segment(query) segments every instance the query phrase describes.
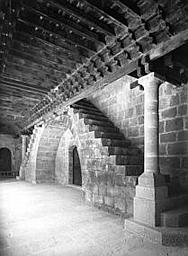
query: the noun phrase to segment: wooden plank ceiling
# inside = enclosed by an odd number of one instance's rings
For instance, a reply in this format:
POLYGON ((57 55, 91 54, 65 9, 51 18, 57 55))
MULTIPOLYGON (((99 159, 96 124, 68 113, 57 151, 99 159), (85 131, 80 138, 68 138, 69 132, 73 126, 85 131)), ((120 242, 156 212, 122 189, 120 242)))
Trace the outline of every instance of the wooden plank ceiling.
MULTIPOLYGON (((146 72, 146 62, 149 66, 156 67, 147 57, 156 55, 148 55, 152 50, 160 51, 161 44, 173 40, 179 41, 175 47, 167 47, 168 53, 188 40, 188 2, 183 0, 63 0, 0 0, 0 132, 17 134, 26 126, 50 112, 60 104, 69 103, 98 84, 111 80, 123 74, 127 74, 139 76, 146 72), (186 37, 182 43, 181 32, 186 37)), ((186 54, 186 47, 175 55, 180 57, 176 62, 186 70, 186 63, 181 62, 181 54, 186 54)), ((162 63, 174 63, 174 58, 168 56, 168 61, 162 60, 162 63)), ((154 58, 161 58, 165 49, 154 58)))

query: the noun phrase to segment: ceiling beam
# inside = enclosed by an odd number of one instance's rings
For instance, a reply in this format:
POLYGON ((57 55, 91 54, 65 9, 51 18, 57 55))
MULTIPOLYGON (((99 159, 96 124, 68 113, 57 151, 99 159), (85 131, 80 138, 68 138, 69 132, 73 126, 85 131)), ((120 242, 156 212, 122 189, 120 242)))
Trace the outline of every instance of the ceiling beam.
POLYGON ((31 62, 35 63, 39 65, 45 66, 47 68, 51 68, 61 73, 65 72, 64 71, 69 73, 70 72, 74 69, 70 67, 65 65, 60 65, 55 62, 50 61, 42 58, 39 56, 38 58, 34 56, 33 55, 20 50, 21 49, 16 49, 12 48, 9 50, 9 54, 17 57, 20 58, 28 60, 31 62))
POLYGON ((137 19, 141 20, 141 18, 139 14, 127 5, 124 3, 123 3, 119 0, 113 0, 112 7, 114 6, 118 6, 120 7, 122 11, 126 11, 129 15, 136 19, 137 19))
POLYGON ((10 85, 21 86, 21 87, 30 89, 38 91, 42 93, 46 93, 49 91, 45 88, 42 88, 37 86, 33 84, 28 84, 24 82, 14 79, 8 77, 3 75, 2 73, 0 76, 0 82, 4 82, 10 84, 10 85))
MULTIPOLYGON (((39 72, 41 76, 39 77, 39 76, 37 77, 38 79, 41 83, 45 83, 46 82, 42 80, 44 79, 42 76, 47 76, 49 71, 48 69, 48 72, 41 70, 41 68, 34 68, 26 64, 23 64, 15 62, 14 60, 10 61, 7 58, 6 63, 6 67, 4 72, 2 73, 5 74, 5 70, 9 76, 12 76, 12 69, 16 70, 17 74, 18 72, 20 73, 24 71, 27 71, 23 73, 27 75, 31 75, 30 79, 32 79, 32 76, 35 74, 32 72, 39 72)), ((54 86, 58 85, 60 78, 58 81, 57 78, 51 75, 48 78, 48 79, 53 86, 54 86)), ((21 77, 17 76, 17 78, 19 77, 20 79, 23 78, 23 74, 21 77)), ((66 77, 62 75, 62 79, 64 78, 66 77)), ((28 83, 30 83, 29 81, 28 83)), ((26 78, 27 80, 27 77, 26 78)))
MULTIPOLYGON (((18 64, 14 64, 10 63, 10 64, 8 63, 7 67, 3 73, 5 75, 8 77, 15 78, 13 79, 19 80, 25 82, 29 84, 35 84, 37 86, 42 84, 44 86, 40 86, 43 88, 47 88, 48 89, 53 88, 58 85, 58 81, 50 80, 50 78, 48 78, 48 81, 44 81, 41 77, 34 77, 37 79, 32 79, 34 78, 30 77, 29 69, 28 67, 26 68, 28 72, 29 73, 26 73, 26 76, 23 76, 23 72, 25 75, 25 72, 19 70, 17 69, 21 66, 18 64), (16 69, 16 73, 15 71, 16 69)), ((23 65, 23 71, 24 69, 25 65, 24 67, 23 65)), ((39 71, 40 73, 40 70, 39 71)))
POLYGON ((40 94, 45 95, 48 93, 42 90, 37 89, 32 87, 26 86, 21 86, 17 84, 13 84, 9 82, 3 81, 1 78, 0 80, 1 90, 7 90, 5 89, 10 88, 14 90, 19 90, 24 91, 34 94, 38 93, 36 94, 40 94))
POLYGON ((77 50, 74 48, 67 45, 66 46, 58 44, 56 44, 48 40, 44 40, 43 38, 39 37, 36 34, 33 38, 33 35, 30 34, 22 31, 17 31, 19 30, 15 31, 13 38, 17 40, 22 41, 31 45, 35 47, 37 46, 38 48, 38 43, 43 44, 49 48, 49 47, 53 48, 53 50, 55 53, 56 55, 56 51, 60 50, 61 51, 61 55, 59 56, 63 56, 67 59, 75 60, 77 62, 82 64, 83 63, 80 57, 78 50, 77 50), (63 53, 65 55, 62 55, 62 51, 63 53))
POLYGON ((154 60, 159 58, 163 56, 176 49, 184 44, 188 43, 188 29, 187 29, 183 31, 174 36, 173 36, 168 40, 159 44, 158 45, 158 46, 151 50, 148 55, 150 60, 154 60))
POLYGON ((111 15, 112 14, 109 14, 106 10, 104 11, 93 4, 94 2, 94 0, 92 4, 87 1, 83 0, 82 0, 81 5, 84 4, 86 4, 84 5, 88 7, 84 9, 88 10, 87 9, 87 8, 91 8, 89 9, 96 12, 96 13, 101 15, 100 21, 101 20, 108 20, 108 22, 110 22, 121 28, 123 28, 127 33, 128 29, 127 25, 126 25, 122 22, 118 20, 117 15, 116 17, 111 15))
POLYGON ((32 71, 35 72, 39 73, 39 71, 41 75, 50 77, 50 80, 53 82, 57 83, 57 73, 59 77, 60 74, 61 76, 61 80, 67 76, 63 73, 57 70, 55 70, 52 68, 47 68, 46 66, 40 65, 31 61, 27 59, 27 64, 25 59, 21 57, 10 54, 6 61, 6 64, 11 66, 11 65, 20 67, 27 70, 27 73, 31 73, 32 75, 32 71), (21 60, 24 61, 25 62, 23 65, 23 62, 21 64, 21 60), (36 64, 38 66, 32 66, 32 64, 36 64), (51 73, 52 71, 53 73, 53 74, 51 73), (49 74, 50 71, 50 76, 49 74))
POLYGON ((68 5, 64 6, 65 5, 60 4, 56 1, 49 0, 48 3, 52 6, 56 7, 56 8, 61 10, 70 15, 71 17, 74 16, 78 21, 82 22, 88 26, 93 30, 94 28, 98 31, 106 35, 113 36, 115 36, 115 34, 114 30, 105 24, 103 24, 99 21, 96 19, 91 18, 91 15, 89 19, 88 16, 88 15, 83 13, 83 12, 78 10, 72 6, 68 5))
POLYGON ((54 61, 54 56, 57 59, 56 63, 60 65, 62 64, 60 63, 58 63, 57 61, 62 62, 65 65, 66 62, 69 66, 76 66, 77 63, 76 60, 72 60, 67 58, 69 56, 65 55, 64 54, 64 58, 62 58, 56 53, 58 55, 55 55, 55 53, 44 50, 44 48, 37 47, 30 43, 31 44, 29 44, 25 42, 20 39, 15 39, 14 37, 12 47, 17 49, 21 49, 25 52, 27 52, 31 54, 36 54, 36 52, 42 56, 45 55, 46 51, 48 53, 48 57, 45 56, 45 59, 43 56, 42 58, 48 61, 54 61), (50 59, 49 57, 50 55, 50 59))
MULTIPOLYGON (((34 105, 40 101, 40 99, 44 96, 39 95, 38 99, 36 96, 36 95, 32 97, 32 95, 31 94, 27 95, 29 96, 23 95, 21 97, 19 93, 19 97, 15 96, 16 95, 11 95, 11 97, 3 94, 5 92, 1 91, 1 88, 0 90, 0 94, 2 94, 0 97, 0 107, 2 102, 7 102, 12 103, 12 101, 16 101, 17 99, 20 100, 20 97, 25 100, 23 101, 26 102, 28 105, 28 101, 30 106, 31 104, 30 105, 31 101, 33 106, 34 105)), ((13 92, 10 90, 9 88, 9 92, 13 92)))
POLYGON ((28 26, 30 28, 33 30, 32 36, 33 35, 33 33, 38 34, 40 30, 41 31, 40 35, 43 32, 47 33, 49 36, 51 35, 55 37, 55 38, 59 38, 61 40, 66 41, 67 44, 70 43, 76 47, 83 49, 88 52, 89 56, 90 56, 96 53, 97 50, 96 47, 91 46, 91 44, 83 40, 81 40, 73 36, 72 37, 72 33, 66 34, 65 32, 64 35, 62 30, 61 33, 54 32, 55 30, 43 27, 38 24, 32 23, 23 19, 19 18, 18 17, 18 21, 21 23, 26 25, 27 27, 26 29, 28 30, 28 26), (37 27, 37 31, 36 29, 37 27))
POLYGON ((57 16, 52 17, 48 15, 43 11, 35 9, 30 6, 23 4, 24 8, 28 10, 27 11, 35 14, 39 16, 39 18, 40 20, 42 16, 42 22, 46 19, 50 22, 54 23, 56 27, 62 27, 70 31, 72 31, 79 36, 80 36, 96 43, 104 47, 105 40, 102 41, 100 40, 98 35, 97 34, 92 32, 86 28, 84 28, 76 23, 75 23, 70 20, 67 23, 67 20, 61 16, 59 21, 58 19, 57 21, 57 16))

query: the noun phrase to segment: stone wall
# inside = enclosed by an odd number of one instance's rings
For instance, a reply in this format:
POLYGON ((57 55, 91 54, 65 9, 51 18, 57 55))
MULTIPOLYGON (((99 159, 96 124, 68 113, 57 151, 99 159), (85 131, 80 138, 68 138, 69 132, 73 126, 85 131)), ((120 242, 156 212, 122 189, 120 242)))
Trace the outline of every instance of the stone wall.
MULTIPOLYGON (((167 83, 165 83, 160 86, 159 96, 160 102, 159 110, 160 116, 160 168, 162 173, 169 174, 176 179, 177 175, 182 186, 187 187, 188 165, 188 84, 179 88, 167 83)), ((131 90, 129 85, 134 79, 127 76, 120 79, 107 86, 100 91, 96 92, 89 100, 97 107, 105 113, 124 134, 128 138, 139 147, 143 150, 144 146, 144 92, 138 89, 138 87, 131 90)))
POLYGON ((125 137, 130 139, 133 144, 134 144, 143 150, 144 136, 144 109, 143 105, 144 99, 144 93, 138 87, 131 90, 129 86, 131 82, 135 81, 135 79, 128 76, 126 76, 119 79, 105 87, 101 90, 97 92, 91 97, 89 99, 92 103, 102 111, 121 131, 125 136, 125 137))
POLYGON ((36 182, 39 183, 50 183, 54 182, 55 178, 55 159, 60 139, 63 131, 63 127, 57 125, 57 126, 53 125, 49 125, 45 127, 40 140, 38 147, 36 162, 36 182))
POLYGON ((11 162, 12 170, 13 171, 18 172, 20 167, 21 161, 21 138, 15 138, 14 136, 6 134, 0 134, 0 148, 8 148, 11 152, 11 156, 12 164, 11 162))
POLYGON ((35 126, 33 133, 30 137, 29 146, 27 149, 26 158, 27 158, 26 163, 25 165, 24 163, 23 169, 19 171, 26 173, 22 176, 25 176, 25 180, 29 182, 36 183, 36 162, 38 150, 39 145, 40 141, 42 135, 44 130, 44 126, 39 127, 35 126))

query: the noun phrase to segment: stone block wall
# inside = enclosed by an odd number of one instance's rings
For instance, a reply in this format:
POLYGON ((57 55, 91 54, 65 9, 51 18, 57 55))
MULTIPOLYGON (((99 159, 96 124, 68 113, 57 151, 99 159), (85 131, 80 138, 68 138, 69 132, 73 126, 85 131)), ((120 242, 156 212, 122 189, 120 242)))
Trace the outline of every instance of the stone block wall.
POLYGON ((23 169, 21 166, 20 172, 24 172, 25 180, 29 182, 36 183, 36 162, 38 150, 39 145, 40 141, 42 135, 44 130, 44 126, 40 127, 37 127, 35 126, 33 133, 30 137, 29 145, 28 146, 26 155, 27 161, 26 159, 26 163, 27 164, 23 163, 23 169))
MULTIPOLYGON (((160 140, 160 168, 162 173, 168 174, 183 186, 188 188, 187 184, 188 170, 188 84, 179 88, 167 83, 160 85, 159 96, 160 140)), ((129 138, 134 144, 143 150, 144 148, 144 91, 140 91, 138 87, 131 90, 129 85, 135 79, 127 76, 116 81, 97 92, 88 99, 112 120, 115 125, 124 133, 125 137, 129 138)))
POLYGON ((54 182, 55 178, 55 159, 59 143, 62 133, 63 129, 62 128, 57 126, 50 125, 46 127, 45 127, 40 140, 37 153, 36 166, 36 182, 39 183, 49 183, 54 182))
POLYGON ((88 99, 98 108, 118 127, 125 136, 125 137, 130 139, 131 143, 143 150, 144 136, 144 105, 143 107, 144 99, 144 95, 143 91, 142 91, 137 88, 131 90, 129 86, 131 82, 135 81, 135 79, 128 76, 125 76, 110 84, 94 94, 88 99))
POLYGON ((175 182, 177 181, 184 188, 188 191, 188 84, 183 86, 184 87, 177 88, 165 82, 160 88, 160 106, 159 110, 160 116, 160 167, 162 172, 166 174, 170 174, 173 178, 175 182))

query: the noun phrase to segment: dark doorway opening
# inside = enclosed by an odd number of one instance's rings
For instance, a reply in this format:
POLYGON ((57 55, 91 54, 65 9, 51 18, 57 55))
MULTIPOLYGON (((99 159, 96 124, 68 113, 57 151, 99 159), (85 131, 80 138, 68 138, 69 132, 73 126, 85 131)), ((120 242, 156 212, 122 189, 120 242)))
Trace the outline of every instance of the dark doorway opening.
POLYGON ((7 148, 1 148, 0 151, 0 175, 1 179, 3 177, 7 178, 8 177, 12 177, 13 175, 12 171, 11 170, 11 151, 7 148))
POLYGON ((82 182, 81 169, 80 161, 77 149, 77 147, 74 147, 73 150, 73 184, 76 185, 82 186, 82 182))

